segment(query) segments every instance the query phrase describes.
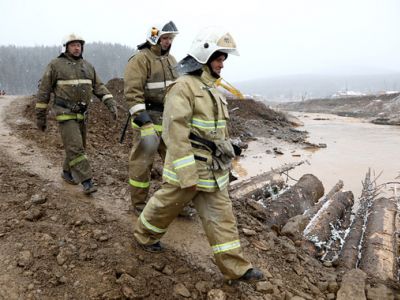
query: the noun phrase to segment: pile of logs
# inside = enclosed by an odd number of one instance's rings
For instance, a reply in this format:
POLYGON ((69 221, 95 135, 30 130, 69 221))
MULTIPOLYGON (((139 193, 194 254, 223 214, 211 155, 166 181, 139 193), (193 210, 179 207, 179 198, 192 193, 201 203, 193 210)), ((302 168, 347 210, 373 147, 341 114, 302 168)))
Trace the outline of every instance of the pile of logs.
POLYGON ((368 172, 363 183, 363 190, 359 201, 355 203, 353 193, 343 190, 343 182, 339 181, 324 197, 324 187, 318 178, 311 174, 304 175, 292 187, 286 187, 280 175, 295 166, 287 166, 278 171, 274 170, 231 187, 230 193, 232 197, 247 202, 251 214, 273 229, 293 240, 310 254, 322 260, 330 262, 342 270, 347 270, 359 268, 369 274, 384 280, 398 280, 399 237, 396 231, 400 224, 398 211, 399 207, 395 198, 378 198, 379 190, 371 179, 371 171, 368 172), (257 209, 257 213, 251 211, 257 209))

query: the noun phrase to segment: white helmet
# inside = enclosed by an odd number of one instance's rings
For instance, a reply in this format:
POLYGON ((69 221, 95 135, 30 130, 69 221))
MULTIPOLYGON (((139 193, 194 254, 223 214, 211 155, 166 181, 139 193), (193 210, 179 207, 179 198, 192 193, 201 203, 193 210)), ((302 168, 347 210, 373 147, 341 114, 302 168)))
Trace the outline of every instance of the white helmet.
POLYGON ((176 26, 173 21, 168 21, 170 22, 163 24, 165 25, 157 26, 152 26, 149 31, 147 38, 147 40, 150 44, 155 45, 157 44, 160 37, 165 34, 173 34, 174 36, 178 34, 179 32, 176 26))
POLYGON ((82 48, 85 43, 85 40, 80 36, 73 33, 71 34, 70 34, 65 37, 64 38, 62 42, 62 53, 65 53, 67 49, 67 45, 71 42, 76 41, 80 42, 82 46, 82 48))
POLYGON ((202 64, 206 64, 208 60, 214 52, 218 51, 223 52, 228 54, 239 55, 239 53, 236 48, 236 44, 233 38, 230 33, 225 30, 221 28, 211 27, 207 27, 200 32, 194 40, 188 53, 188 55, 192 56, 197 61, 202 64))

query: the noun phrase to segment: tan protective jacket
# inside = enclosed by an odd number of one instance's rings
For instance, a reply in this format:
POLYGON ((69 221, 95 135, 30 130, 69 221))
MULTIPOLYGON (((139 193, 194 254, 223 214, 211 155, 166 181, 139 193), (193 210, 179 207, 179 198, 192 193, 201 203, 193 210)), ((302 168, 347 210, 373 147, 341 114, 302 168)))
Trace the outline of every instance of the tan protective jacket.
POLYGON ((150 48, 145 48, 140 50, 130 58, 125 71, 124 80, 124 88, 125 98, 127 102, 130 113, 134 116, 146 109, 146 104, 151 107, 151 103, 161 106, 163 105, 163 101, 167 87, 178 77, 177 73, 172 69, 176 64, 175 58, 167 52, 167 53, 161 56, 161 49, 159 45, 155 45, 150 48))
MULTIPOLYGON (((50 100, 50 94, 54 92, 55 99, 59 98, 69 103, 76 103, 80 102, 85 103, 88 107, 93 94, 97 96, 102 102, 106 104, 109 109, 110 101, 115 105, 112 94, 108 90, 97 75, 95 69, 90 63, 83 59, 75 60, 68 55, 63 53, 57 58, 51 61, 47 67, 41 80, 37 97, 36 110, 38 116, 45 117, 48 104, 50 100)), ((64 121, 70 119, 84 119, 81 114, 72 113, 70 109, 64 107, 54 106, 57 121, 64 121)))
POLYGON ((172 184, 185 188, 196 185, 198 190, 212 192, 218 189, 223 190, 229 183, 229 172, 221 170, 215 171, 211 169, 212 159, 211 152, 201 147, 193 147, 192 144, 200 144, 189 139, 189 135, 191 132, 200 137, 209 141, 228 140, 227 122, 229 118, 226 98, 216 89, 215 83, 216 79, 211 75, 208 67, 204 66, 202 76, 185 75, 176 80, 166 95, 163 119, 163 131, 162 136, 167 148, 166 158, 163 173, 164 180, 172 184))

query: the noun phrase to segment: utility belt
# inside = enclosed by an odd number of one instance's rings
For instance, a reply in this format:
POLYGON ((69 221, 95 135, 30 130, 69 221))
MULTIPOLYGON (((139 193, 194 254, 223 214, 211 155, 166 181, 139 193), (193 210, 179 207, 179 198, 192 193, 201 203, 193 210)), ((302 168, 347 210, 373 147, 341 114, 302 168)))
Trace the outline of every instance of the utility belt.
POLYGON ((202 145, 197 144, 192 142, 192 147, 205 150, 212 152, 214 155, 217 148, 217 147, 215 143, 211 141, 198 136, 191 132, 189 136, 189 139, 193 141, 195 141, 201 144, 202 145))
MULTIPOLYGON (((210 151, 214 156, 215 154, 217 149, 217 145, 212 141, 203 138, 198 136, 191 132, 189 136, 189 139, 197 142, 201 144, 199 144, 191 142, 192 147, 199 149, 204 149, 202 150, 210 151)), ((234 144, 231 143, 234 150, 236 156, 240 156, 242 152, 242 149, 238 146, 234 144)))
POLYGON ((162 103, 150 102, 145 102, 146 110, 161 112, 165 111, 164 110, 164 105, 162 103))
POLYGON ((71 112, 76 113, 85 114, 88 108, 86 103, 84 102, 75 102, 69 101, 59 98, 55 98, 54 103, 57 105, 71 110, 71 112))

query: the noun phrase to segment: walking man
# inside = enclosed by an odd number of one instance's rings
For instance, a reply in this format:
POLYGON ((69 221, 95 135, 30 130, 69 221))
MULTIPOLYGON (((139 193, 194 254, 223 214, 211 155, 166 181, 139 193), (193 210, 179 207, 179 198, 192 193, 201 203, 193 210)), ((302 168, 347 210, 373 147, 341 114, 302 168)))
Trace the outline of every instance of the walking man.
POLYGON ((162 115, 164 107, 164 98, 167 87, 177 78, 177 74, 173 68, 176 64, 176 60, 170 53, 173 40, 178 33, 178 29, 172 21, 160 26, 155 26, 150 29, 145 43, 139 45, 136 53, 131 57, 125 70, 124 83, 124 92, 129 111, 131 118, 131 124, 133 128, 133 136, 132 147, 129 159, 129 181, 131 192, 131 199, 134 210, 137 214, 141 212, 145 206, 150 184, 150 177, 152 167, 157 151, 163 160, 165 159, 165 143, 160 139, 161 131, 162 115))
POLYGON ((244 258, 241 247, 235 218, 233 214, 231 201, 228 194, 229 174, 232 159, 235 155, 228 136, 227 124, 229 117, 226 99, 216 88, 215 83, 219 77, 228 54, 238 55, 235 42, 229 32, 208 28, 201 32, 194 41, 188 55, 178 63, 178 70, 187 74, 178 78, 166 95, 163 119, 163 129, 162 136, 167 148, 163 174, 164 184, 151 198, 138 218, 134 232, 134 236, 141 247, 149 252, 160 252, 164 249, 160 241, 171 223, 188 203, 192 200, 200 217, 215 258, 216 263, 226 280, 259 280, 263 278, 263 273, 244 258))
POLYGON ((83 59, 82 55, 85 42, 83 38, 74 34, 70 34, 64 39, 63 44, 62 53, 48 65, 40 82, 35 109, 37 118, 37 125, 40 130, 45 131, 47 126, 47 111, 51 93, 54 93, 54 106, 53 106, 59 126, 66 155, 63 166, 62 178, 67 182, 71 184, 75 184, 82 183, 84 194, 91 194, 97 190, 92 181, 92 172, 85 152, 86 142, 86 120, 89 106, 93 94, 97 96, 106 106, 112 114, 115 121, 117 118, 117 111, 115 102, 111 94, 99 78, 94 68, 90 63, 83 59))

